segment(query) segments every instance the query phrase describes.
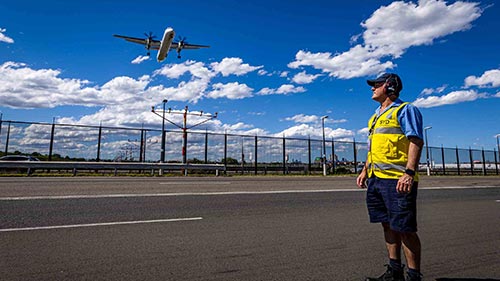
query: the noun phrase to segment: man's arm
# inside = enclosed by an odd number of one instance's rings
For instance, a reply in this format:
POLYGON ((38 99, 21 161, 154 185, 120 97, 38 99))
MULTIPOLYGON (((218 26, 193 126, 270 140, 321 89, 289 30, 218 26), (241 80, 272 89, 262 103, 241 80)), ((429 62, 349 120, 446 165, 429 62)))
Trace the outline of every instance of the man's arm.
MULTIPOLYGON (((409 139, 410 143, 408 153, 408 161, 405 169, 409 169, 417 172, 420 159, 422 148, 424 143, 423 140, 417 137, 410 137, 409 139)), ((409 175, 405 173, 398 181, 397 187, 397 191, 403 193, 410 193, 414 180, 414 176, 409 175)))
POLYGON ((368 177, 367 175, 368 167, 368 161, 366 161, 364 166, 361 172, 358 176, 356 182, 358 187, 362 188, 366 188, 366 181, 368 177))

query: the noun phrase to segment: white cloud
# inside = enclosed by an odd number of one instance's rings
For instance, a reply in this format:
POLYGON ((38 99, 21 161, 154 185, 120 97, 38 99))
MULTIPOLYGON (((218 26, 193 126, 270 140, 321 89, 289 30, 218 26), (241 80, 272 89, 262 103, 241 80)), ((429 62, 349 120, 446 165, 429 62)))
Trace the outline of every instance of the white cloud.
POLYGON ((188 72, 192 75, 192 79, 196 78, 201 79, 209 80, 214 77, 216 73, 206 67, 204 63, 189 60, 185 62, 180 64, 168 64, 164 66, 160 69, 155 71, 153 75, 162 75, 168 78, 177 79, 181 76, 188 72))
MULTIPOLYGON (((236 82, 224 84, 218 83, 211 85, 213 79, 218 73, 240 75, 259 68, 243 64, 241 58, 225 58, 219 63, 210 64, 216 68, 212 69, 201 62, 187 61, 180 64, 168 64, 153 72, 153 76, 163 76, 170 79, 177 79, 186 73, 190 73, 190 78, 181 80, 177 85, 168 87, 162 84, 152 85, 153 80, 148 74, 137 79, 123 76, 114 78, 102 85, 92 86, 90 81, 80 79, 62 78, 60 70, 48 69, 33 69, 24 63, 6 62, 0 65, 0 98, 3 106, 15 108, 51 108, 66 105, 91 106, 100 106, 121 105, 131 107, 142 106, 142 102, 154 103, 165 98, 174 101, 187 101, 195 103, 204 98, 218 98, 241 99, 253 96, 253 89, 245 84, 240 84, 236 82), (238 71, 230 70, 233 66, 242 67, 238 71)), ((300 92, 301 88, 289 87, 284 87, 272 91, 279 93, 287 93, 300 92)))
POLYGON ((148 56, 143 56, 141 55, 139 56, 130 62, 133 64, 140 64, 145 61, 150 59, 150 57, 148 56))
POLYGON ((268 72, 266 70, 262 69, 261 68, 258 72, 257 71, 258 75, 262 76, 268 74, 268 72))
POLYGON ((367 127, 364 128, 357 131, 359 132, 356 132, 360 135, 364 136, 368 136, 369 132, 369 128, 367 127))
POLYGON ((264 112, 248 112, 249 115, 260 116, 266 115, 266 113, 264 112))
POLYGON ((421 91, 421 95, 425 95, 424 96, 433 94, 434 93, 442 93, 447 87, 447 85, 444 85, 439 87, 434 89, 435 88, 425 88, 425 89, 421 91))
POLYGON ((205 95, 209 98, 220 98, 237 99, 241 99, 253 96, 252 95, 253 89, 249 87, 245 84, 240 84, 237 82, 232 83, 226 83, 228 84, 217 83, 212 86, 214 90, 205 95))
POLYGON ((296 123, 314 123, 318 122, 319 118, 318 116, 314 115, 309 115, 299 114, 292 117, 288 117, 284 119, 287 121, 292 121, 296 123))
POLYGON ((162 85, 152 86, 147 89, 147 95, 153 97, 157 97, 156 101, 165 98, 174 101, 190 101, 188 102, 196 103, 206 95, 206 91, 209 87, 210 81, 203 79, 193 79, 187 82, 181 81, 176 87, 165 87, 162 85))
POLYGON ((306 91, 304 87, 301 86, 297 87, 293 85, 289 84, 283 84, 285 85, 281 85, 276 91, 277 94, 284 94, 297 93, 301 93, 306 91))
POLYGON ((225 58, 220 62, 215 62, 210 65, 215 72, 220 73, 225 77, 231 75, 235 75, 240 76, 248 73, 262 68, 264 66, 250 66, 249 64, 245 64, 241 58, 237 58, 233 57, 234 58, 225 58))
POLYGON ((290 71, 284 71, 282 72, 278 75, 282 78, 286 78, 288 76, 289 72, 290 71))
POLYGON ((307 84, 311 83, 317 78, 321 76, 322 76, 322 74, 318 74, 314 75, 310 74, 307 74, 306 71, 303 71, 297 74, 292 78, 292 82, 299 84, 307 84))
POLYGON ((49 108, 62 105, 68 105, 78 103, 83 103, 87 106, 106 103, 106 101, 99 101, 97 97, 99 96, 99 91, 94 88, 85 87, 90 81, 75 79, 67 79, 59 78, 60 72, 59 70, 46 69, 34 70, 22 63, 6 62, 0 65, 0 98, 3 106, 18 108, 49 108))
POLYGON ((469 101, 473 101, 479 98, 485 98, 486 96, 485 94, 481 94, 473 90, 468 90, 466 91, 455 91, 450 93, 443 96, 432 96, 424 98, 419 98, 413 102, 414 105, 423 108, 437 107, 438 106, 455 104, 469 101))
POLYGON ((471 23, 479 17, 483 11, 479 7, 479 3, 458 1, 449 5, 443 0, 420 0, 417 4, 410 2, 396 1, 387 6, 383 6, 374 12, 371 17, 360 25, 365 29, 362 35, 364 42, 353 47, 344 53, 333 55, 329 52, 321 53, 316 53, 300 50, 296 55, 295 61, 288 64, 289 68, 297 68, 303 66, 310 66, 319 69, 333 77, 344 79, 376 74, 385 71, 394 67, 394 63, 389 59, 400 58, 411 46, 429 45, 433 43, 435 39, 457 32, 471 29, 471 23))
POLYGON ((306 89, 305 88, 301 86, 297 87, 293 85, 289 84, 284 84, 279 87, 280 88, 274 89, 272 89, 267 87, 263 88, 256 94, 260 95, 264 95, 281 94, 285 94, 283 95, 294 93, 301 93, 306 91, 306 89))
POLYGON ((500 85, 500 69, 495 69, 493 70, 489 70, 484 72, 480 77, 472 76, 468 76, 465 80, 465 86, 468 87, 474 86, 485 87, 499 87, 500 85))
MULTIPOLYGON (((317 125, 313 126, 306 124, 300 124, 286 129, 281 132, 274 134, 274 136, 279 137, 285 136, 286 137, 309 137, 318 139, 322 138, 322 127, 317 125)), ((330 139, 334 138, 335 139, 340 139, 351 138, 354 136, 354 132, 349 130, 343 129, 344 128, 333 129, 329 127, 325 127, 325 138, 330 139)))
POLYGON ((14 40, 13 39, 9 37, 4 34, 6 31, 6 29, 2 28, 0 28, 0 42, 10 43, 14 43, 14 40))

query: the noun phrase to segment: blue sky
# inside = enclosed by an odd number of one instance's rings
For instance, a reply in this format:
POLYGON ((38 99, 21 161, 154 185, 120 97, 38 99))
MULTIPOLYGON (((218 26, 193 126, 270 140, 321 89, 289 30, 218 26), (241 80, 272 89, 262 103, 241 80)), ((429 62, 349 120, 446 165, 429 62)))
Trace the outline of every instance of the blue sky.
MULTIPOLYGON (((51 122, 55 116, 56 122, 94 125, 159 127, 162 120, 150 112, 151 106, 159 106, 165 97, 171 110, 182 110, 187 104, 192 112, 218 113, 218 118, 197 128, 203 130, 258 135, 321 138, 321 116, 327 115, 325 132, 328 139, 366 141, 367 121, 378 104, 371 100, 371 91, 365 81, 383 72, 396 72, 402 77, 404 87, 400 98, 418 105, 424 116, 425 126, 433 126, 428 132, 430 146, 435 146, 494 149, 500 128, 500 38, 497 34, 500 29, 500 6, 493 1, 312 1, 232 1, 226 0, 204 1, 49 1, 5 1, 0 4, 0 109, 4 120, 51 122), (155 51, 146 59, 146 50, 141 46, 111 36, 117 34, 139 37, 150 30, 160 38, 166 27, 173 27, 178 35, 187 37, 189 43, 211 45, 209 49, 183 51, 181 60, 172 51, 164 62, 158 64, 155 51)), ((179 114, 170 118, 178 122, 179 114)), ((194 116, 188 122, 199 122, 194 116)))

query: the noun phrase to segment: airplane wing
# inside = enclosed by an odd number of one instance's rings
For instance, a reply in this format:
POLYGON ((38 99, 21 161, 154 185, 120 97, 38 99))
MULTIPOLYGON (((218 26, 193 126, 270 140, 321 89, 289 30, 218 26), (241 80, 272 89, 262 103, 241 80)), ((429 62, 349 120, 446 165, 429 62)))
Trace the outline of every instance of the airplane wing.
MULTIPOLYGON (((114 34, 113 36, 119 38, 125 39, 127 41, 144 45, 147 45, 147 39, 142 38, 138 38, 126 36, 118 35, 114 34)), ((158 50, 160 46, 161 41, 157 40, 151 40, 151 49, 155 49, 158 50)))
MULTIPOLYGON (((185 43, 182 48, 183 49, 197 49, 204 48, 208 48, 211 46, 204 45, 200 45, 185 43)), ((179 42, 172 42, 170 49, 177 49, 178 47, 179 42)))

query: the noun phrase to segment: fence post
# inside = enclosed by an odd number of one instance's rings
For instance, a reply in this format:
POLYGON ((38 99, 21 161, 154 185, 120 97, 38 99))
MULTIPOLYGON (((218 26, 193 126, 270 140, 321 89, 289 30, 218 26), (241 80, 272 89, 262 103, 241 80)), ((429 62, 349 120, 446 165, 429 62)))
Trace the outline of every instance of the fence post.
POLYGON ((457 168, 457 172, 459 176, 460 174, 460 164, 459 155, 458 146, 456 146, 456 156, 457 168))
POLYGON ((100 160, 100 153, 101 145, 102 129, 102 123, 100 123, 98 135, 98 139, 97 154, 96 161, 99 162, 100 160))
POLYGON ((255 160, 254 167, 254 174, 257 175, 258 171, 258 163, 257 165, 258 161, 258 138, 259 137, 255 136, 254 154, 254 162, 255 160))
POLYGON ((223 161, 224 167, 224 175, 226 175, 227 171, 227 133, 225 133, 224 136, 224 163, 223 161))
POLYGON ((146 162, 146 157, 147 141, 147 130, 144 130, 144 139, 143 154, 143 161, 146 162))
POLYGON ((208 162, 208 133, 206 130, 205 137, 205 161, 204 161, 206 165, 208 162))
POLYGON ((53 120, 51 131, 51 135, 49 149, 48 161, 52 161, 53 144, 54 140, 55 124, 55 117, 53 120))
POLYGON ((483 175, 486 176, 487 172, 486 174, 486 170, 485 155, 484 148, 482 148, 482 161, 483 171, 483 175))
POLYGON ((494 153, 495 165, 496 175, 499 175, 498 162, 497 156, 497 152, 494 148, 494 153))
POLYGON ((469 156, 471 171, 471 175, 474 175, 474 166, 472 152, 471 147, 469 147, 469 156))
POLYGON ((335 150, 334 140, 332 136, 332 174, 335 174, 336 163, 335 150))
POLYGON ((308 142, 308 174, 311 174, 311 140, 309 135, 308 142))
POLYGON ((141 136, 140 147, 140 151, 139 160, 141 163, 144 162, 144 143, 145 145, 144 136, 145 132, 144 129, 141 129, 141 136))
POLYGON ((5 155, 9 154, 8 153, 8 148, 10 136, 11 121, 9 121, 7 132, 6 140, 5 149, 5 155))
POLYGON ((1 141, 1 133, 2 129, 3 117, 3 113, 0 113, 0 143, 1 141))
POLYGON ((444 149, 443 145, 441 145, 441 149, 442 163, 443 171, 443 175, 446 175, 446 169, 445 160, 444 153, 444 149))
POLYGON ((286 172, 286 140, 284 135, 282 141, 282 146, 283 150, 282 153, 283 155, 282 154, 283 168, 283 173, 285 176, 286 172))
POLYGON ((354 138, 353 141, 353 148, 354 164, 354 171, 356 175, 357 173, 357 155, 356 142, 354 138))

